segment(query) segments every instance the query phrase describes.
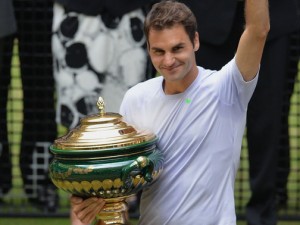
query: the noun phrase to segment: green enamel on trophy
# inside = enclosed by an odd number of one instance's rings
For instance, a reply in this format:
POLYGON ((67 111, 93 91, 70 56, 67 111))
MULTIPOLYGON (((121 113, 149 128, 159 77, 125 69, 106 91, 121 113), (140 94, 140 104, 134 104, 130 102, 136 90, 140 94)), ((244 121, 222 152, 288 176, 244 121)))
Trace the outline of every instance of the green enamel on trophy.
POLYGON ((100 113, 82 118, 79 125, 70 131, 65 135, 55 140, 49 150, 54 154, 54 158, 49 167, 50 178, 57 187, 69 193, 85 198, 94 196, 104 198, 106 203, 103 209, 97 217, 102 220, 107 224, 128 224, 128 208, 126 202, 126 198, 135 194, 142 189, 158 178, 163 168, 163 157, 161 152, 157 148, 156 143, 157 139, 154 134, 144 131, 138 131, 132 126, 122 120, 122 116, 116 113, 106 113, 104 100, 100 96, 97 103, 100 113))

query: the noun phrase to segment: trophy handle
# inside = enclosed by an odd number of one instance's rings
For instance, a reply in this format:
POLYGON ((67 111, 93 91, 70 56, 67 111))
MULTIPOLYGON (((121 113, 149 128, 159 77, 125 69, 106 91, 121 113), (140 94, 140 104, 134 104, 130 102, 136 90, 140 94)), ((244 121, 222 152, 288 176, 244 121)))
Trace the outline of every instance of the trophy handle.
POLYGON ((140 174, 140 175, 144 177, 144 178, 147 182, 151 182, 153 179, 152 175, 154 168, 154 164, 152 160, 145 156, 140 156, 130 164, 122 169, 122 180, 127 189, 133 186, 133 181, 134 177, 140 174))

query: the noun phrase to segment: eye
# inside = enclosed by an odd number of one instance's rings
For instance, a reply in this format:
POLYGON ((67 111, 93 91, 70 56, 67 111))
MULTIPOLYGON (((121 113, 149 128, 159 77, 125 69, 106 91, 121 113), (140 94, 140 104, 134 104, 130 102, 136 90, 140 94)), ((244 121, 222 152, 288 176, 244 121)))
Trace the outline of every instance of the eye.
POLYGON ((164 53, 164 51, 162 50, 157 49, 153 50, 153 53, 156 55, 163 55, 164 53))
POLYGON ((177 46, 173 48, 173 52, 179 52, 182 48, 183 50, 183 46, 177 46))

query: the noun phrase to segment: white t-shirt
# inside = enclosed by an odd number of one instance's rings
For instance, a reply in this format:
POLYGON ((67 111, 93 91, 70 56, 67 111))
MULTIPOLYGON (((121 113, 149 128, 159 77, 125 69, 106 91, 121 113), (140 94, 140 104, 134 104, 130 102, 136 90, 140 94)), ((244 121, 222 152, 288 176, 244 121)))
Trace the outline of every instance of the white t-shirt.
POLYGON ((122 103, 120 112, 128 123, 133 125, 140 130, 149 130, 158 136, 157 146, 163 153, 165 159, 163 172, 157 180, 143 191, 140 208, 140 217, 139 224, 146 225, 236 225, 234 198, 234 182, 239 163, 241 144, 245 126, 247 106, 257 83, 257 76, 250 82, 244 81, 233 59, 219 71, 206 70, 198 66, 198 76, 185 92, 173 95, 166 95, 162 88, 163 77, 158 77, 136 85, 127 92, 122 103))

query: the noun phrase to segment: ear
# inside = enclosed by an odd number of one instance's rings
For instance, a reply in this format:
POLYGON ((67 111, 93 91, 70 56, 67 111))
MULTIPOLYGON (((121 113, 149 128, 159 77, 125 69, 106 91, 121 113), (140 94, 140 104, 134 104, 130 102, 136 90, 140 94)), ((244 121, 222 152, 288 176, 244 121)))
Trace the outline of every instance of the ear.
POLYGON ((199 47, 200 47, 199 34, 198 32, 195 33, 194 44, 194 50, 195 52, 198 51, 199 47))
POLYGON ((150 49, 150 45, 148 41, 146 43, 147 45, 147 47, 148 53, 150 49))

